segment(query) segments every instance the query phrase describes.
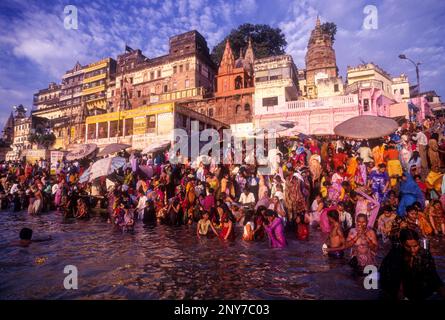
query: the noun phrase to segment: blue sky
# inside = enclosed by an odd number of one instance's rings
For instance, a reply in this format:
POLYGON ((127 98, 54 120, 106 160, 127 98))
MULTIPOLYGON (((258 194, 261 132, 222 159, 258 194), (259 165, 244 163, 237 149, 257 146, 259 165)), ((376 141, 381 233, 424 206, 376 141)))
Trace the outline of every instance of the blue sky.
POLYGON ((308 39, 318 14, 323 21, 331 21, 337 23, 338 29, 334 46, 341 75, 345 78, 347 65, 356 66, 362 60, 376 63, 394 76, 404 73, 408 74, 411 83, 415 84, 415 70, 410 62, 398 59, 398 53, 404 53, 413 60, 421 62, 421 91, 433 89, 440 95, 445 95, 445 35, 445 0, 382 0, 378 1, 346 0, 195 0, 141 0, 57 1, 1 0, 0 8, 0 129, 11 111, 11 106, 21 103, 30 109, 32 105, 32 96, 38 89, 46 87, 50 81, 60 82, 62 74, 78 61, 83 65, 109 56, 114 57, 123 52, 125 43, 134 48, 140 48, 149 58, 167 53, 169 37, 195 28, 206 37, 210 49, 227 35, 234 28, 243 23, 262 23, 281 28, 286 36, 288 44, 286 51, 292 55, 298 68, 304 68, 304 58, 308 39), (378 30, 364 30, 362 26, 365 15, 362 10, 368 5, 375 5, 378 10, 378 30), (64 28, 64 9, 65 5, 75 5, 78 10, 78 30, 68 30, 64 28))

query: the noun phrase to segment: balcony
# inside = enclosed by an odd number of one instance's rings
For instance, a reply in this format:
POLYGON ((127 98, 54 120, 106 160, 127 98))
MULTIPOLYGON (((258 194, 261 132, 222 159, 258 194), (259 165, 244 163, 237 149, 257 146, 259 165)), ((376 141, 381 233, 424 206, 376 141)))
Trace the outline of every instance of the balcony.
POLYGON ((338 96, 307 100, 300 100, 290 101, 274 106, 255 106, 255 115, 267 115, 277 113, 286 113, 308 111, 318 110, 325 109, 330 109, 342 107, 351 107, 358 106, 358 99, 357 95, 348 95, 344 96, 338 96))
POLYGON ((82 94, 83 96, 91 94, 96 93, 103 91, 105 91, 105 85, 100 85, 91 88, 83 89, 82 94))
POLYGON ((372 88, 383 90, 383 85, 381 81, 373 80, 365 80, 363 81, 359 81, 347 86, 345 90, 346 95, 347 94, 356 93, 361 89, 365 89, 372 88))
POLYGON ((84 78, 83 80, 83 84, 94 82, 99 80, 106 79, 107 75, 107 73, 100 73, 102 74, 98 74, 98 75, 87 78, 84 78))

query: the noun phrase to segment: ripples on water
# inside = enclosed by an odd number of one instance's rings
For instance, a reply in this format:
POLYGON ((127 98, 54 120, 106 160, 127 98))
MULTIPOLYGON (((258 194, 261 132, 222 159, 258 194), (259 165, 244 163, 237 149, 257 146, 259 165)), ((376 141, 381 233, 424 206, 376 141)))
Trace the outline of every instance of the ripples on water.
MULTIPOLYGON (((197 240, 195 226, 171 227, 167 226, 145 227, 140 223, 136 225, 134 234, 124 234, 115 230, 100 217, 95 217, 88 221, 63 221, 58 213, 48 213, 34 218, 23 213, 0 212, 0 246, 18 239, 18 232, 23 226, 34 229, 34 237, 51 235, 53 240, 42 243, 33 243, 28 248, 14 247, 0 249, 0 299, 301 299, 376 299, 378 294, 376 290, 364 290, 362 279, 354 278, 345 260, 331 260, 321 255, 321 248, 324 238, 319 231, 311 230, 310 241, 298 241, 293 234, 287 234, 289 245, 285 250, 270 249, 267 242, 246 243, 240 239, 241 229, 237 229, 237 241, 226 243, 214 238, 197 240), (65 290, 63 286, 65 265, 75 265, 78 269, 78 290, 65 290)), ((432 240, 432 249, 441 277, 445 280, 444 240, 432 240)))

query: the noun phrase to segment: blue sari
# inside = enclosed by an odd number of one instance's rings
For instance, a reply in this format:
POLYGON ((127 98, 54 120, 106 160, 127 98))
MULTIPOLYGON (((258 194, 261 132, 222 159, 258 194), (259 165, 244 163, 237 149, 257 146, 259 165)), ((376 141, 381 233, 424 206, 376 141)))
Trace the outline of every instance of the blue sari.
POLYGON ((404 173, 407 179, 406 181, 402 181, 400 187, 400 200, 399 205, 397 209, 397 214, 403 217, 406 213, 406 208, 414 203, 419 202, 422 209, 424 209, 425 199, 423 194, 419 187, 412 177, 410 173, 404 173))

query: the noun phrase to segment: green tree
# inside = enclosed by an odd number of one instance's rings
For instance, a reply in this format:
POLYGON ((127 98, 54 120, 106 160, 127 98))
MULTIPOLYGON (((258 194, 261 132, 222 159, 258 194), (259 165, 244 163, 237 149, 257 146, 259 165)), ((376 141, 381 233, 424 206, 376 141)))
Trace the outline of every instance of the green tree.
POLYGON ((284 49, 287 44, 285 36, 280 28, 273 28, 268 25, 260 24, 254 24, 247 23, 239 26, 237 29, 233 29, 228 36, 214 47, 211 54, 212 59, 216 65, 219 65, 223 55, 225 46, 226 40, 229 39, 236 60, 239 56, 240 49, 246 50, 249 37, 252 39, 252 43, 256 59, 257 58, 262 58, 270 56, 283 54, 285 53, 284 49))
POLYGON ((337 27, 335 23, 331 22, 326 22, 321 25, 322 30, 327 33, 331 36, 332 43, 334 43, 335 39, 335 36, 337 31, 337 27))
POLYGON ((29 135, 28 137, 28 141, 32 144, 37 144, 38 147, 42 147, 46 149, 50 148, 54 144, 56 140, 56 136, 52 132, 50 133, 34 133, 29 135))

